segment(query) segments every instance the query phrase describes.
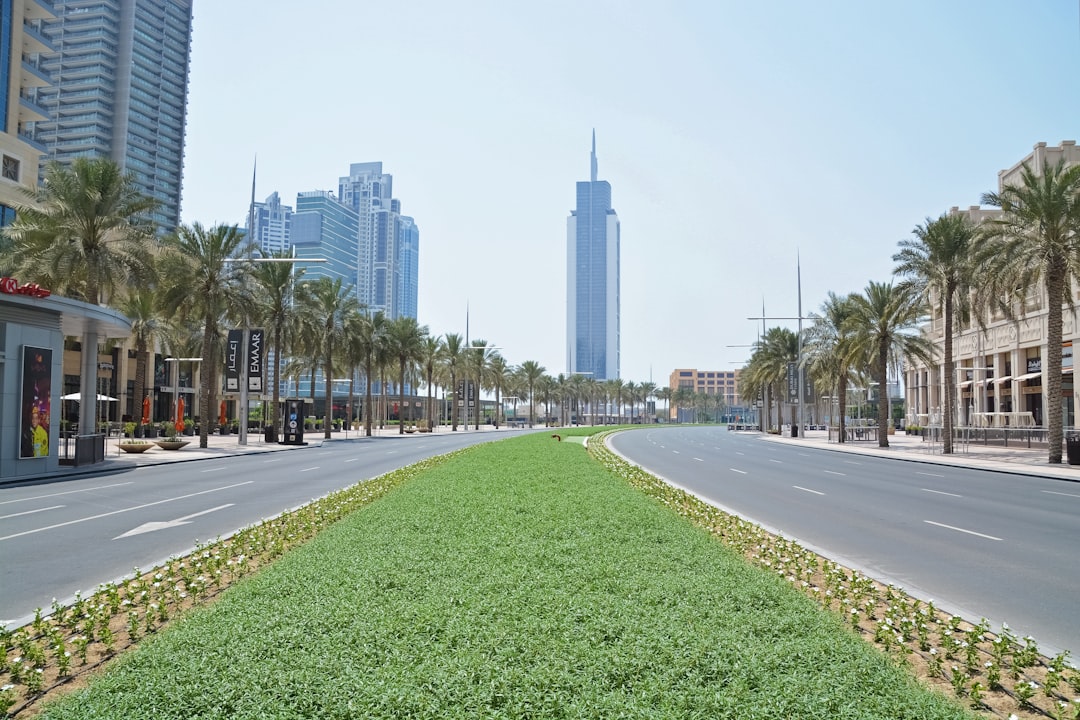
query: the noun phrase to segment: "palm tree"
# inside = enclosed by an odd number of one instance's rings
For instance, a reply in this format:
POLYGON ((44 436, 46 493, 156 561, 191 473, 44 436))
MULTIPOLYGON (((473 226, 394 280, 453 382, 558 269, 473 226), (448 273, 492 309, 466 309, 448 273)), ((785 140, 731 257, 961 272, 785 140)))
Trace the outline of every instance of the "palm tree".
POLYGON ((341 278, 332 278, 324 276, 298 285, 297 298, 310 316, 320 319, 316 341, 317 353, 321 359, 325 385, 324 439, 330 439, 331 435, 333 387, 335 348, 345 342, 344 332, 349 316, 359 313, 360 305, 351 287, 345 287, 341 278))
MULTIPOLYGON (((789 363, 797 362, 799 358, 799 340, 796 332, 786 328, 774 327, 768 329, 756 343, 749 367, 751 375, 756 377, 760 385, 766 388, 779 388, 785 385, 789 363)), ((777 404, 777 423, 782 422, 780 393, 772 392, 777 404)), ((793 428, 797 427, 796 408, 794 402, 790 407, 790 423, 793 428)))
POLYGON ((670 422, 670 406, 673 394, 670 387, 661 387, 656 392, 656 397, 661 400, 665 401, 665 422, 670 422))
POLYGON ((419 361, 423 369, 427 388, 427 403, 425 416, 430 430, 436 428, 433 407, 433 392, 435 376, 443 354, 443 343, 441 337, 428 334, 424 337, 420 353, 419 361))
POLYGON ((175 234, 164 239, 164 251, 160 262, 162 288, 161 303, 166 312, 182 320, 198 318, 202 327, 200 410, 200 448, 207 447, 209 420, 216 406, 217 374, 220 358, 215 356, 215 343, 219 342, 226 312, 241 314, 251 305, 251 298, 247 290, 248 269, 240 264, 232 264, 225 261, 235 255, 244 238, 235 225, 218 225, 208 229, 196 222, 190 226, 181 226, 175 234))
MULTIPOLYGON (((284 343, 283 336, 291 318, 295 316, 293 304, 293 290, 295 281, 301 278, 304 272, 303 268, 295 268, 291 263, 279 262, 261 262, 253 264, 252 277, 258 290, 256 296, 255 319, 270 326, 270 340, 267 356, 273 355, 271 384, 272 392, 268 440, 276 442, 279 420, 280 386, 280 368, 284 354, 284 343)), ((285 252, 269 255, 270 259, 279 260, 289 257, 285 252)))
POLYGON ((55 163, 49 164, 43 185, 32 190, 22 189, 29 202, 17 206, 17 219, 3 231, 12 242, 9 250, 14 271, 27 280, 45 285, 55 291, 96 305, 113 296, 117 288, 129 284, 145 284, 153 277, 153 228, 148 215, 157 202, 138 193, 131 174, 124 174, 116 163, 106 158, 76 158, 68 168, 55 163))
POLYGON ((890 367, 898 369, 904 357, 918 358, 928 363, 932 360, 933 346, 927 338, 914 333, 924 318, 925 303, 919 289, 910 283, 897 285, 870 281, 863 294, 852 296, 852 314, 849 321, 852 332, 852 352, 869 354, 874 358, 873 375, 879 390, 878 415, 878 435, 880 447, 888 447, 889 406, 887 380, 890 367))
MULTIPOLYGON (((988 220, 983 224, 985 242, 979 253, 978 262, 986 296, 996 299, 1026 291, 1042 283, 1048 302, 1046 359, 1042 366, 1046 379, 1046 395, 1045 422, 1048 429, 1049 463, 1060 464, 1063 435, 1063 421, 1061 413, 1061 394, 1062 306, 1067 303, 1071 307, 1070 287, 1080 285, 1080 165, 1065 166, 1064 158, 1055 165, 1046 168, 1041 176, 1025 163, 1020 184, 1006 186, 997 193, 985 193, 982 198, 983 204, 1001 208, 1003 213, 1000 219, 988 220)), ((1012 306, 1008 304, 1002 308, 1011 317, 1012 306)))
POLYGON ((900 249, 892 258, 898 263, 893 273, 910 281, 924 296, 927 302, 936 302, 943 312, 944 331, 945 402, 943 454, 953 453, 953 432, 956 403, 956 379, 953 356, 953 341, 956 320, 966 321, 970 313, 970 297, 973 283, 975 226, 962 213, 942 214, 938 219, 927 218, 926 222, 913 230, 914 238, 901 240, 899 244, 900 249))
POLYGON ((398 422, 399 434, 404 434, 405 408, 406 367, 411 363, 419 361, 421 357, 424 344, 424 339, 428 334, 428 326, 419 326, 415 318, 407 316, 401 316, 388 323, 386 335, 389 352, 397 361, 399 389, 399 413, 398 422))
MULTIPOLYGON (((493 350, 487 349, 487 340, 473 340, 464 355, 464 364, 468 378, 475 382, 473 391, 476 395, 476 400, 474 406, 474 426, 479 430, 481 405, 479 394, 486 378, 487 363, 493 350)), ((467 389, 466 394, 471 396, 467 389)), ((468 424, 466 419, 466 431, 468 424)))
MULTIPOLYGON (((458 373, 462 368, 464 362, 463 351, 463 340, 461 335, 456 333, 447 333, 444 337, 444 351, 443 356, 450 375, 451 389, 454 394, 454 403, 461 400, 457 388, 457 381, 458 373)), ((455 407, 451 412, 452 431, 456 431, 458 426, 458 414, 455 407)))
POLYGON ((366 436, 370 437, 372 433, 373 403, 372 394, 372 381, 379 367, 379 361, 384 352, 386 330, 388 323, 382 311, 371 315, 362 315, 351 322, 352 328, 350 336, 357 346, 356 352, 365 375, 364 423, 366 436))
POLYGON ((848 319, 853 313, 852 294, 841 297, 830 291, 826 301, 821 305, 821 315, 812 314, 815 322, 807 329, 803 352, 811 374, 820 386, 829 388, 838 400, 838 443, 846 442, 845 420, 847 409, 847 390, 853 368, 861 364, 852 351, 850 323, 848 319))
MULTIPOLYGON (((647 420, 647 413, 648 401, 651 399, 656 400, 658 391, 654 382, 649 381, 645 381, 639 384, 640 397, 644 400, 645 406, 643 410, 643 421, 647 420)), ((653 414, 655 418, 655 407, 653 414)))
POLYGON ((536 361, 529 360, 522 363, 519 368, 525 380, 525 384, 528 389, 528 394, 530 402, 530 410, 529 423, 531 428, 535 423, 535 387, 537 382, 547 370, 536 361))
POLYGON ((551 375, 544 374, 535 381, 534 385, 535 391, 539 396, 545 407, 545 413, 544 420, 546 426, 551 416, 551 403, 556 394, 557 388, 555 379, 551 375))
POLYGON ((131 322, 132 336, 135 344, 136 358, 136 374, 134 383, 137 400, 136 414, 141 417, 141 407, 137 405, 147 398, 151 401, 149 418, 153 419, 153 393, 149 392, 148 381, 149 351, 161 334, 164 323, 162 314, 158 307, 156 294, 151 287, 131 288, 121 303, 120 309, 131 322))
POLYGON ((509 380, 510 368, 506 360, 496 352, 489 358, 487 371, 490 384, 495 393, 495 404, 494 425, 495 429, 499 429, 500 416, 502 408, 501 399, 501 394, 502 390, 507 384, 509 380))

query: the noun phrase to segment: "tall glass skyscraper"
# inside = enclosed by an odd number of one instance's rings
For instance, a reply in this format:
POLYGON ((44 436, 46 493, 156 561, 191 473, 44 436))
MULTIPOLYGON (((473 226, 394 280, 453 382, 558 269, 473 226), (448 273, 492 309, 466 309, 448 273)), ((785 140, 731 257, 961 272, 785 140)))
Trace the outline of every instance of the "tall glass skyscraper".
POLYGON ((598 179, 595 132, 593 130, 590 181, 576 183, 576 209, 571 212, 567 224, 567 369, 570 374, 585 374, 596 380, 618 379, 620 365, 620 293, 620 222, 611 204, 611 185, 598 179))
POLYGON ((291 228, 293 208, 281 203, 279 193, 275 191, 261 203, 254 203, 250 218, 254 223, 254 231, 251 235, 253 241, 265 255, 286 251, 290 248, 291 228))
POLYGON ((48 148, 42 159, 66 164, 78 157, 110 157, 124 170, 133 173, 138 191, 160 201, 153 218, 161 231, 171 231, 179 224, 192 15, 191 0, 52 0, 57 18, 43 26, 44 34, 58 52, 43 57, 42 68, 52 76, 53 85, 37 88, 33 99, 47 110, 49 118, 35 123, 34 138, 48 148))
POLYGON ((416 317, 417 297, 416 271, 418 266, 419 230, 413 219, 401 216, 401 202, 393 197, 391 175, 383 172, 381 162, 351 163, 349 175, 339 178, 339 197, 342 203, 354 209, 359 216, 358 261, 359 271, 358 296, 369 312, 383 312, 390 320, 403 316, 416 317))
POLYGON ((323 276, 342 279, 344 287, 352 287, 355 292, 358 275, 357 257, 358 229, 359 225, 357 213, 351 208, 341 203, 328 191, 298 192, 295 211, 292 216, 291 245, 296 258, 325 258, 325 263, 297 263, 297 267, 305 269, 304 279, 313 279, 323 276))

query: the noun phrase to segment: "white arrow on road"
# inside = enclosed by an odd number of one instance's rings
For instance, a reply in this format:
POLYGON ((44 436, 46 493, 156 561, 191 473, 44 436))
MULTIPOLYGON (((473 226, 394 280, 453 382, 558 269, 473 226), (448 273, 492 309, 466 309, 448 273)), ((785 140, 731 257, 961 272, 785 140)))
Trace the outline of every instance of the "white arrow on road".
POLYGON ((184 525, 189 523, 191 519, 203 515, 233 506, 233 503, 223 505, 189 515, 170 521, 158 521, 145 523, 113 539, 119 539, 145 533, 184 525))

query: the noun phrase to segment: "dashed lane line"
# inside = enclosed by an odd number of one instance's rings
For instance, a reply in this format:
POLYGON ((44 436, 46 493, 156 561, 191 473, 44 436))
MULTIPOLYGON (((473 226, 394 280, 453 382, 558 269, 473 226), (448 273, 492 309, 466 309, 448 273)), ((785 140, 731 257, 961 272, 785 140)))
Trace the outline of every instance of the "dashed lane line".
POLYGON ((949 525, 928 520, 924 520, 925 523, 944 528, 996 541, 1002 541, 1002 538, 984 534, 971 530, 961 528, 949 525))
POLYGON ((791 486, 794 488, 806 492, 815 494, 824 497, 825 493, 807 488, 800 486, 791 486))
POLYGON ((922 491, 959 498, 963 497, 962 495, 941 491, 924 488, 922 488, 922 491))
POLYGON ((42 508, 1 516, 0 515, 0 520, 5 520, 11 518, 28 515, 65 507, 64 505, 57 505, 59 506, 54 506, 42 508))
POLYGON ((111 484, 103 486, 97 486, 90 488, 80 489, 48 494, 10 500, 0 501, 0 505, 37 500, 71 494, 89 492, 97 490, 123 486, 134 484, 130 481, 128 482, 111 484))

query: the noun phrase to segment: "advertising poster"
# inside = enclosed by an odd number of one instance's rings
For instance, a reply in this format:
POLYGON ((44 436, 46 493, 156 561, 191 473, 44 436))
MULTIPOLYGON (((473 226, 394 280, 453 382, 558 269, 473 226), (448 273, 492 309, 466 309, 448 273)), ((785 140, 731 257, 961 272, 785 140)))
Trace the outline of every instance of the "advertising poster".
POLYGON ((31 458, 46 457, 50 454, 49 431, 51 412, 50 402, 52 353, 51 349, 24 346, 23 351, 22 376, 23 380, 20 410, 21 435, 20 450, 20 458, 31 458))

